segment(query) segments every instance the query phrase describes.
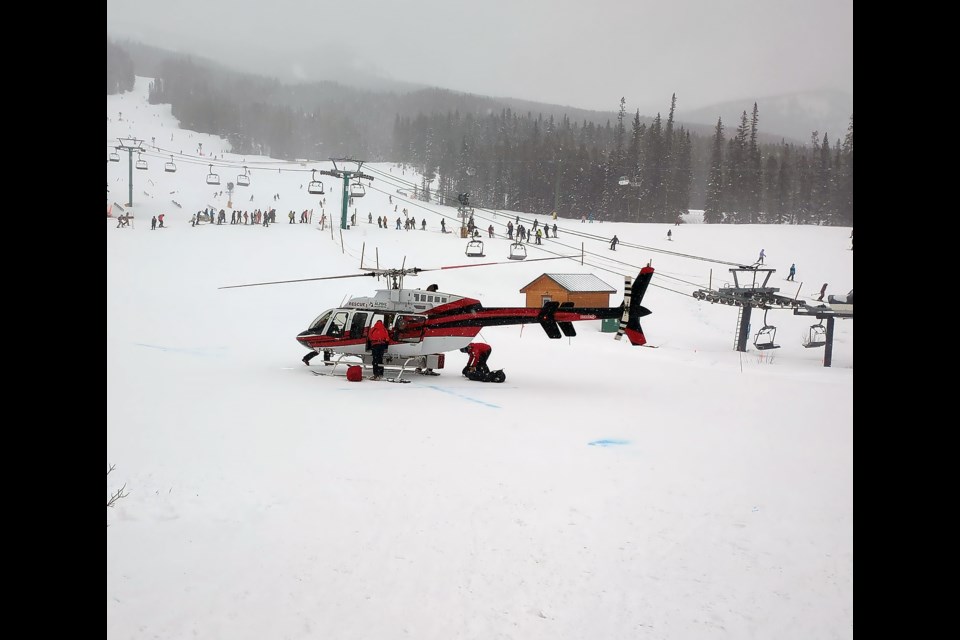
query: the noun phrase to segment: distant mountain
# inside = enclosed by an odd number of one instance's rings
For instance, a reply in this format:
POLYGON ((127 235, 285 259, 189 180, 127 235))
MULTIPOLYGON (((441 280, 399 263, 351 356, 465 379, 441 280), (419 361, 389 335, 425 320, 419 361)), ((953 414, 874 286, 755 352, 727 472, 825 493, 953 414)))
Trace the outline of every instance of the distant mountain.
POLYGON ((838 138, 842 140, 846 133, 853 110, 853 97, 837 89, 787 94, 756 99, 747 99, 724 102, 693 110, 684 110, 678 105, 676 118, 681 121, 713 125, 721 118, 728 136, 738 126, 742 114, 745 110, 749 119, 756 101, 759 117, 759 131, 767 136, 788 138, 797 143, 809 144, 812 131, 817 131, 820 139, 826 132, 832 144, 838 138))
MULTIPOLYGON (((282 91, 258 97, 266 102, 278 102, 301 108, 312 108, 320 104, 349 104, 352 114, 367 118, 371 135, 386 136, 392 129, 394 115, 415 116, 419 113, 441 113, 452 111, 482 115, 508 108, 519 114, 539 114, 559 120, 565 116, 575 123, 592 122, 600 126, 616 123, 617 111, 599 111, 506 97, 492 97, 383 78, 377 70, 360 68, 356 61, 341 59, 331 50, 317 48, 309 59, 323 60, 325 64, 307 70, 291 64, 285 74, 268 73, 265 66, 218 62, 208 57, 158 47, 123 38, 115 43, 127 50, 135 63, 137 76, 156 77, 160 76, 160 65, 166 58, 187 56, 222 75, 247 74, 279 81, 285 86, 282 91), (330 64, 331 60, 338 60, 343 64, 330 64)), ((775 143, 783 137, 804 145, 809 145, 811 131, 827 132, 832 141, 845 135, 852 109, 852 97, 839 91, 820 91, 758 99, 760 142, 775 143)), ((684 110, 679 102, 675 118, 677 127, 682 126, 694 134, 711 136, 718 117, 722 117, 728 135, 736 128, 742 112, 752 113, 754 99, 746 99, 717 104, 694 110, 684 110)), ((649 125, 658 111, 665 120, 670 104, 670 96, 663 96, 663 107, 641 115, 641 122, 649 125)), ((626 127, 632 122, 633 112, 628 109, 626 127)))

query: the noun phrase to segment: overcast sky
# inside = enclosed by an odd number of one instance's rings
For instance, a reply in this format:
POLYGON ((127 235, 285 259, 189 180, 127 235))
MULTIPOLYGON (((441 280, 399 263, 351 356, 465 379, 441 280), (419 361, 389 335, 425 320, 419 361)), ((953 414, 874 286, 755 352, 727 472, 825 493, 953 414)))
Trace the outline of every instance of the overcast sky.
POLYGON ((722 101, 828 88, 853 93, 853 0, 616 0, 486 0, 471 2, 452 0, 368 0, 358 3, 275 0, 263 4, 230 0, 170 0, 150 4, 135 0, 107 0, 107 35, 210 57, 258 73, 283 74, 309 80, 335 76, 347 69, 360 69, 393 79, 485 95, 519 98, 584 108, 616 110, 622 95, 629 105, 665 111, 674 92, 681 108, 692 109, 722 101))

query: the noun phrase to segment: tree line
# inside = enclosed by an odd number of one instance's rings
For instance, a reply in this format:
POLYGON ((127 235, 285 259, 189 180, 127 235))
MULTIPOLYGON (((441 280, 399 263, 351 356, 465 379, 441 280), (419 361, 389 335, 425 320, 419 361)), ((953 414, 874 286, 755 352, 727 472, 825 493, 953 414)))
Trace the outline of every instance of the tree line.
MULTIPOLYGON (((749 116, 745 111, 731 135, 719 118, 712 136, 696 133, 675 121, 677 98, 672 95, 666 119, 627 115, 625 98, 621 98, 615 121, 574 120, 565 114, 519 113, 484 97, 433 90, 401 95, 360 90, 326 82, 287 86, 275 80, 215 69, 183 56, 168 56, 159 66, 149 92, 151 103, 168 103, 183 127, 227 138, 236 154, 255 153, 283 159, 341 157, 398 162, 414 166, 424 178, 415 188, 419 199, 455 202, 458 193, 469 192, 472 206, 527 211, 538 215, 590 216, 611 221, 672 222, 690 209, 703 209, 706 223, 779 223, 853 225, 852 169, 853 147, 853 118, 842 141, 812 131, 810 145, 761 142, 757 104, 749 116)), ((133 69, 108 41, 108 92, 132 88, 133 69)))

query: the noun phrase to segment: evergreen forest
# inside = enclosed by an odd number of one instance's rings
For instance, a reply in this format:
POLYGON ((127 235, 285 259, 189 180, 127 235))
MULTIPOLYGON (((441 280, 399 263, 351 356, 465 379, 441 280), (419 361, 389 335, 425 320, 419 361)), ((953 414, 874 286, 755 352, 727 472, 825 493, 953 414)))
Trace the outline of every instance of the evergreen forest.
POLYGON ((517 109, 501 100, 431 88, 404 92, 363 90, 328 81, 294 85, 227 69, 187 56, 114 43, 107 39, 107 95, 133 89, 135 76, 151 77, 150 102, 169 104, 184 128, 224 137, 238 154, 260 154, 286 160, 344 158, 402 163, 417 170, 424 178, 415 191, 419 199, 455 205, 458 193, 469 193, 471 206, 524 211, 539 215, 588 216, 609 221, 672 222, 690 209, 703 209, 705 223, 853 225, 853 116, 842 137, 813 130, 807 142, 768 139, 760 133, 762 115, 756 107, 730 124, 718 119, 712 132, 700 126, 685 126, 674 119, 678 96, 670 96, 665 113, 649 117, 627 110, 625 97, 611 114, 544 105, 537 109, 517 109))

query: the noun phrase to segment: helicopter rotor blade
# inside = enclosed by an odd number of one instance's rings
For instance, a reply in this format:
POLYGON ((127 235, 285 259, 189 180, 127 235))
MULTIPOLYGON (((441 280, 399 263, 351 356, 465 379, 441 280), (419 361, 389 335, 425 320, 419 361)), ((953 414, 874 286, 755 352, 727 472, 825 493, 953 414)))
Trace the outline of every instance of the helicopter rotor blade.
POLYGON ((555 256, 551 257, 526 259, 522 261, 500 261, 480 263, 470 263, 458 265, 452 265, 429 269, 420 269, 421 272, 429 271, 442 270, 486 266, 504 264, 509 264, 514 265, 539 261, 562 259, 580 258, 577 256, 555 256))
MULTIPOLYGON (((396 269, 361 267, 366 273, 298 279, 243 284, 218 287, 220 289, 240 288, 258 286, 314 281, 363 277, 395 276, 414 275, 425 272, 495 265, 519 264, 519 261, 495 261, 482 263, 470 263, 458 265, 451 265, 425 269, 416 267, 396 269)), ((540 261, 562 259, 575 259, 579 256, 553 256, 555 257, 536 258, 524 260, 525 263, 540 261)), ((403 262, 405 266, 405 257, 403 262)))
POLYGON ((219 287, 217 289, 223 289, 238 288, 279 284, 313 281, 337 279, 360 277, 372 277, 378 275, 375 273, 360 273, 362 274, 357 274, 334 276, 320 277, 299 279, 279 281, 252 283, 219 287))

